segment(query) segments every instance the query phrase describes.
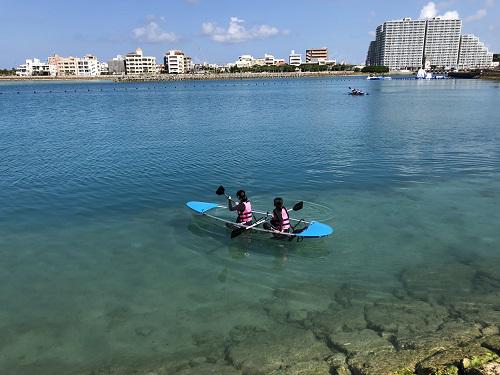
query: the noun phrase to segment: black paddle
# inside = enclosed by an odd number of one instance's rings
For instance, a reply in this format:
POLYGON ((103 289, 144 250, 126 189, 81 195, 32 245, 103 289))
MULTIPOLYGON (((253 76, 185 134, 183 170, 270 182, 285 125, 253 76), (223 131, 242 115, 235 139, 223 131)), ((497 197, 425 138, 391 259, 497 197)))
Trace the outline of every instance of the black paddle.
POLYGON ((219 195, 223 195, 227 198, 231 200, 233 200, 229 195, 225 194, 225 190, 224 186, 220 185, 216 191, 216 194, 219 195))
MULTIPOLYGON (((247 226, 242 226, 235 229, 231 232, 231 239, 235 238, 243 233, 247 230, 259 225, 266 221, 267 221, 267 217, 270 216, 267 212, 266 216, 260 219, 255 223, 251 225, 247 226)), ((292 209, 288 210, 289 212, 292 211, 297 211, 303 208, 303 201, 300 201, 293 206, 292 209)))

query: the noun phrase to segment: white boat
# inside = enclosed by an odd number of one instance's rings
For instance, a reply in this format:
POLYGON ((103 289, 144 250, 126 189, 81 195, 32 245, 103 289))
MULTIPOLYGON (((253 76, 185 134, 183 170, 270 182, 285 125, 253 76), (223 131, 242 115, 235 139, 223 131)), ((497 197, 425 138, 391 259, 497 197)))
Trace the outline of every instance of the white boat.
POLYGON ((392 78, 393 77, 381 76, 369 76, 368 75, 367 80, 391 80, 392 78))

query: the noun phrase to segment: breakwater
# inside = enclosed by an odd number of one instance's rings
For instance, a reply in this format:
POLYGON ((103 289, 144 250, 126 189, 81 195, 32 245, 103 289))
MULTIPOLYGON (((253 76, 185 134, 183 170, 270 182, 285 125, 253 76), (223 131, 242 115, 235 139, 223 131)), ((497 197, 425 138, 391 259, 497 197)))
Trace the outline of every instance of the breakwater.
POLYGON ((100 81, 104 80, 116 82, 143 82, 166 81, 203 80, 233 80, 256 79, 289 78, 331 77, 344 76, 364 76, 367 74, 351 71, 330 71, 326 72, 289 72, 273 73, 269 72, 261 73, 228 73, 178 74, 157 74, 135 75, 104 75, 93 77, 82 77, 74 76, 58 77, 32 76, 28 77, 10 76, 0 76, 0 81, 86 81, 100 81))

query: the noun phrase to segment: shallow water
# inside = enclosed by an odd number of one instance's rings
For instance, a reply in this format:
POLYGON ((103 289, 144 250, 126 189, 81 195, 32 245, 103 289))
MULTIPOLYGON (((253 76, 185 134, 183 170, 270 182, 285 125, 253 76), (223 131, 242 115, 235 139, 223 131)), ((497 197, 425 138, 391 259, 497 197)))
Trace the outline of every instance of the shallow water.
MULTIPOLYGON (((0 367, 4 373, 90 373, 112 368, 127 371, 163 368, 167 372, 203 373, 203 365, 236 372, 248 366, 271 369, 260 353, 238 348, 256 347, 254 340, 279 342, 267 351, 303 352, 291 338, 313 331, 316 342, 326 342, 331 353, 343 345, 364 341, 368 329, 378 335, 372 346, 395 343, 386 339, 386 332, 402 340, 417 332, 431 335, 453 322, 456 332, 474 323, 480 329, 500 324, 500 134, 500 84, 487 81, 366 81, 362 79, 321 79, 225 81, 128 84, 96 83, 0 84, 0 204, 0 367), (231 240, 227 230, 205 218, 193 215, 184 205, 188 199, 224 203, 214 192, 221 183, 232 193, 244 187, 256 208, 270 211, 273 197, 280 194, 288 204, 304 199, 305 207, 296 217, 324 221, 337 229, 333 238, 296 242, 276 241, 252 233, 231 240), (325 326, 323 316, 332 313, 365 314, 361 324, 342 317, 325 326), (346 94, 348 85, 369 91, 368 97, 352 97, 346 94), (379 317, 389 312, 402 321, 393 329, 379 317), (426 313, 442 317, 435 325, 419 322, 426 313)), ((364 351, 347 349, 338 351, 352 357, 364 351)))

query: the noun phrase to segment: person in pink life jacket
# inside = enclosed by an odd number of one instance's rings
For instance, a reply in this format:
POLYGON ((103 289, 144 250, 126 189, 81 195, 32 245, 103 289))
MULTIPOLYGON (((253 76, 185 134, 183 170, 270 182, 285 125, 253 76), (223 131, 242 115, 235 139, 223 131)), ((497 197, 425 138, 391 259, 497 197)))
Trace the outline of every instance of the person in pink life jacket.
POLYGON ((232 201, 230 197, 228 197, 228 209, 231 211, 237 211, 237 218, 236 222, 242 224, 247 225, 251 225, 253 217, 252 213, 252 209, 250 201, 248 199, 244 190, 239 190, 236 194, 240 202, 233 206, 232 201))
POLYGON ((274 199, 274 203, 273 216, 269 223, 264 223, 264 228, 270 230, 275 230, 281 232, 289 232, 291 227, 290 224, 290 220, 288 211, 284 205, 283 199, 279 197, 274 199))

